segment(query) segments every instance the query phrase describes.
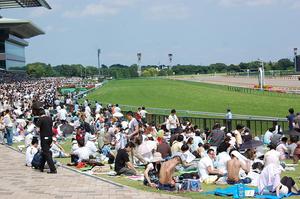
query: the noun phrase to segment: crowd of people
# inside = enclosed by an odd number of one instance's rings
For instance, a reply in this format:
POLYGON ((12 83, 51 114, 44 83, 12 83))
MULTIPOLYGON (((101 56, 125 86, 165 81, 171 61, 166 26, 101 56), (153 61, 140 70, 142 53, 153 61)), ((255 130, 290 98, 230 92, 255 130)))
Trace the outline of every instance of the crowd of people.
MULTIPOLYGON (((270 193, 278 194, 296 193, 300 192, 293 178, 286 176, 281 176, 283 171, 290 165, 285 164, 285 159, 292 159, 297 165, 300 155, 300 147, 299 136, 288 136, 284 135, 280 126, 276 125, 266 131, 262 138, 254 137, 250 129, 239 123, 234 130, 230 121, 224 127, 219 123, 215 123, 212 129, 202 129, 188 121, 182 121, 176 114, 176 110, 173 109, 163 123, 159 124, 147 120, 147 113, 146 108, 142 107, 135 111, 122 112, 118 104, 109 104, 105 106, 98 102, 92 104, 86 98, 81 104, 70 95, 60 96, 57 88, 62 84, 61 80, 49 79, 50 80, 18 81, 0 84, 0 143, 5 143, 11 146, 15 142, 24 143, 20 150, 26 149, 26 166, 33 166, 32 162, 41 149, 41 163, 39 168, 42 172, 46 161, 50 169, 50 173, 57 173, 53 158, 70 158, 69 166, 85 167, 84 165, 98 165, 109 164, 116 175, 135 176, 144 175, 144 185, 158 189, 171 191, 183 189, 201 191, 201 183, 210 184, 249 184, 258 188, 259 194, 270 193), (72 144, 70 149, 66 149, 60 144, 71 140, 72 144)), ((290 109, 288 118, 290 130, 298 131, 300 118, 299 114, 294 115, 294 110, 290 109)), ((228 110, 229 115, 227 119, 232 119, 232 113, 228 110)))

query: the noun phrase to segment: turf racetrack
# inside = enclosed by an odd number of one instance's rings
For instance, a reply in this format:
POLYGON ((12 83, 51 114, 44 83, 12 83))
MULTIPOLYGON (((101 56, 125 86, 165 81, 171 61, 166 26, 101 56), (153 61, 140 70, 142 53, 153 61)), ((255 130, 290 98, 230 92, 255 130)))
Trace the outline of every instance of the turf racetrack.
POLYGON ((256 115, 278 117, 285 117, 288 113, 288 109, 292 107, 295 109, 295 112, 300 112, 300 105, 299 101, 300 97, 287 95, 270 96, 259 92, 252 94, 239 92, 229 91, 226 86, 206 84, 204 83, 190 82, 162 79, 130 79, 128 80, 114 80, 110 81, 101 88, 89 94, 87 98, 93 101, 97 100, 104 104, 109 103, 115 104, 115 103, 127 105, 151 107, 152 108, 163 108, 172 109, 172 108, 184 110, 200 111, 225 113, 227 108, 231 108, 233 114, 256 115))

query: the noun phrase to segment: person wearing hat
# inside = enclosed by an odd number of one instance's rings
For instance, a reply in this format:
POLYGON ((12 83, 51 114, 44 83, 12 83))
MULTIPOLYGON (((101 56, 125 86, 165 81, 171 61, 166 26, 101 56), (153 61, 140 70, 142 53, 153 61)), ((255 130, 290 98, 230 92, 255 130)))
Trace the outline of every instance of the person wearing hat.
POLYGON ((158 187, 159 181, 159 174, 161 165, 161 161, 163 161, 163 159, 161 153, 157 152, 155 152, 153 156, 153 158, 150 162, 146 167, 145 171, 144 172, 144 185, 149 186, 154 188, 158 187))
POLYGON ((86 144, 86 146, 89 151, 89 155, 94 157, 96 156, 98 151, 99 151, 97 147, 96 148, 96 143, 95 143, 97 139, 98 138, 94 135, 90 135, 86 144))

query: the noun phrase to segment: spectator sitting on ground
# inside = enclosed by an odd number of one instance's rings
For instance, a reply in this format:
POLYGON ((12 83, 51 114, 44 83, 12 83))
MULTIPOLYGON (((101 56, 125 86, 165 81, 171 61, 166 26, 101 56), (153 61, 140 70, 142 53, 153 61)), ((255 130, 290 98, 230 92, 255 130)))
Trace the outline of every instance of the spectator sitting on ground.
POLYGON ((163 163, 162 162, 161 168, 159 174, 159 189, 162 190, 172 191, 175 190, 175 182, 173 178, 173 174, 174 176, 176 166, 182 163, 181 157, 179 155, 175 155, 169 160, 163 163))
POLYGON ((294 164, 298 164, 298 162, 300 158, 300 141, 298 141, 297 144, 297 146, 294 151, 293 158, 293 162, 294 164))
POLYGON ((181 148, 181 151, 182 155, 181 153, 182 166, 184 169, 185 170, 189 170, 196 169, 197 167, 197 165, 191 162, 195 159, 195 157, 189 150, 189 146, 187 144, 183 144, 181 148))
POLYGON ((184 136, 182 135, 178 135, 177 138, 173 143, 171 149, 172 155, 181 151, 181 148, 183 144, 184 136))
POLYGON ((211 146, 218 147, 224 140, 225 136, 225 132, 221 130, 220 131, 221 125, 218 123, 216 123, 213 128, 213 129, 208 137, 208 140, 211 146))
POLYGON ((135 147, 135 144, 131 142, 130 142, 126 144, 124 149, 119 149, 116 156, 115 163, 115 170, 118 176, 122 174, 128 176, 135 175, 138 173, 129 159, 129 155, 128 153, 132 152, 135 147))
POLYGON ((280 157, 281 157, 279 152, 275 150, 276 148, 276 146, 272 144, 271 144, 268 146, 270 150, 269 151, 265 153, 264 158, 264 165, 265 167, 269 165, 270 164, 280 165, 280 159, 281 161, 280 157))
POLYGON ((52 157, 55 158, 65 158, 70 156, 70 155, 66 153, 63 147, 57 142, 57 138, 55 137, 53 137, 53 140, 52 145, 50 149, 52 153, 52 157))
POLYGON ((239 148, 240 146, 243 142, 242 138, 242 134, 245 129, 244 125, 239 124, 236 126, 236 130, 233 132, 235 136, 236 140, 237 147, 239 148))
POLYGON ((87 142, 85 146, 86 146, 89 152, 89 156, 92 156, 93 158, 97 156, 99 150, 98 149, 96 146, 96 143, 95 143, 97 139, 95 135, 90 135, 87 142))
POLYGON ((89 151, 87 147, 85 147, 84 142, 83 140, 79 140, 78 142, 77 140, 79 148, 77 149, 72 153, 71 154, 71 162, 76 164, 74 165, 76 165, 80 162, 89 160, 89 151))
POLYGON ((214 161, 216 157, 215 152, 213 149, 209 149, 207 152, 207 156, 202 158, 201 159, 198 164, 198 168, 199 176, 201 176, 200 180, 206 184, 210 184, 215 182, 218 178, 219 176, 223 176, 225 174, 219 170, 214 168, 213 161, 214 161))
POLYGON ((163 161, 162 155, 158 152, 155 152, 152 161, 147 165, 145 170, 144 173, 144 185, 154 187, 152 188, 157 188, 159 184, 159 174, 161 166, 161 161, 163 161))
POLYGON ((264 167, 259 177, 258 184, 258 188, 259 194, 268 194, 276 192, 275 193, 278 198, 281 194, 286 195, 292 192, 296 194, 300 193, 298 188, 295 182, 292 178, 285 176, 280 180, 280 175, 283 170, 284 169, 280 166, 273 164, 269 164, 268 166, 264 167))
POLYGON ((290 139, 290 144, 286 147, 288 148, 288 152, 289 158, 291 158, 292 160, 294 153, 294 152, 297 146, 298 137, 296 136, 291 136, 290 139))
POLYGON ((158 143, 157 149, 157 153, 158 152, 162 154, 162 158, 166 160, 171 157, 171 148, 168 143, 167 143, 165 139, 162 139, 162 141, 159 145, 158 143))
POLYGON ((246 174, 250 172, 250 168, 251 164, 249 160, 242 159, 242 155, 237 151, 235 150, 230 153, 231 158, 232 159, 227 162, 227 183, 230 184, 237 184, 241 183, 243 184, 247 184, 251 183, 251 179, 247 177, 243 179, 241 179, 239 173, 240 173, 240 169, 244 170, 246 173, 246 174))
POLYGON ((274 127, 270 128, 268 130, 264 135, 264 139, 263 140, 264 144, 268 144, 266 145, 270 144, 271 140, 271 138, 274 134, 273 131, 274 133, 275 129, 274 127))
POLYGON ((72 140, 71 153, 72 153, 79 148, 77 140, 73 138, 72 140))
POLYGON ((193 138, 193 143, 191 147, 191 151, 193 152, 197 150, 199 144, 200 142, 203 146, 204 143, 202 138, 201 137, 201 131, 198 129, 196 129, 195 132, 195 136, 193 138))
POLYGON ((205 150, 202 143, 200 143, 199 142, 198 147, 192 154, 197 158, 201 158, 204 157, 205 151, 205 150))
POLYGON ((31 145, 27 147, 26 152, 26 166, 27 166, 31 167, 31 163, 35 154, 38 152, 38 139, 36 138, 34 139, 32 139, 31 145))
POLYGON ((286 154, 288 151, 288 149, 286 145, 288 140, 288 139, 287 137, 283 137, 282 136, 281 141, 277 147, 276 148, 276 152, 277 150, 280 154, 280 159, 282 160, 286 159, 286 154))

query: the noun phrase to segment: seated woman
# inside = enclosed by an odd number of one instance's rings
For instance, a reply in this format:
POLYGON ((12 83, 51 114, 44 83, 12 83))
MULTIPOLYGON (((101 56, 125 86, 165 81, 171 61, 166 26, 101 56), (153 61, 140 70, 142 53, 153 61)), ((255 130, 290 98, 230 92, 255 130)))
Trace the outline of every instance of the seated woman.
POLYGON ((52 157, 55 158, 64 158, 69 157, 69 154, 67 154, 61 145, 57 142, 57 138, 53 137, 53 141, 52 145, 50 149, 52 153, 52 157))
POLYGON ((146 170, 144 172, 144 185, 149 186, 154 188, 158 187, 159 181, 159 174, 161 165, 161 161, 163 161, 162 155, 158 152, 154 153, 154 156, 151 162, 146 166, 146 170))
POLYGON ((26 166, 32 167, 30 166, 32 166, 31 163, 35 154, 38 152, 38 139, 33 139, 31 143, 31 146, 28 146, 26 152, 26 166))
POLYGON ((292 192, 296 193, 300 193, 299 192, 298 188, 293 179, 288 177, 283 177, 280 181, 280 175, 283 169, 282 167, 277 165, 278 164, 268 164, 262 171, 258 181, 258 189, 260 194, 267 194, 274 193, 278 197, 282 194, 287 194, 292 192))

